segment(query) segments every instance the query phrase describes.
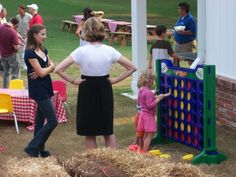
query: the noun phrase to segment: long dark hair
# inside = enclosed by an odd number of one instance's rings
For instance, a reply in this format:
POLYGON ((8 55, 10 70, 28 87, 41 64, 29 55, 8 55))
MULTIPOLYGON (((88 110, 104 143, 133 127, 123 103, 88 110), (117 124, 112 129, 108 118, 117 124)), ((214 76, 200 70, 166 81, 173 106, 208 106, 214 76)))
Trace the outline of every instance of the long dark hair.
POLYGON ((34 25, 29 29, 29 30, 27 34, 27 40, 26 49, 31 49, 36 50, 34 49, 40 48, 41 50, 45 50, 45 47, 41 44, 39 44, 36 40, 34 36, 34 34, 38 34, 41 30, 45 29, 45 27, 41 25, 36 25, 38 24, 34 25))
POLYGON ((84 10, 83 8, 83 16, 84 14, 83 20, 84 22, 89 18, 93 16, 91 13, 92 13, 92 9, 88 7, 87 6, 84 10))

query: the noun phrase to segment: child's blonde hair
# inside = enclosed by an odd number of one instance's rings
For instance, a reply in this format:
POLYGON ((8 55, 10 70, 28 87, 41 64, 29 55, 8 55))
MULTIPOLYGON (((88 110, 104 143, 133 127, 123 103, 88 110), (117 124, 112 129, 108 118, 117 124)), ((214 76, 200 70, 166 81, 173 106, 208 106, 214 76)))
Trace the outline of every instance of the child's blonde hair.
POLYGON ((138 79, 138 88, 143 87, 141 86, 146 86, 149 81, 151 80, 155 80, 155 78, 156 78, 154 73, 153 70, 149 69, 146 70, 141 72, 141 73, 138 79))

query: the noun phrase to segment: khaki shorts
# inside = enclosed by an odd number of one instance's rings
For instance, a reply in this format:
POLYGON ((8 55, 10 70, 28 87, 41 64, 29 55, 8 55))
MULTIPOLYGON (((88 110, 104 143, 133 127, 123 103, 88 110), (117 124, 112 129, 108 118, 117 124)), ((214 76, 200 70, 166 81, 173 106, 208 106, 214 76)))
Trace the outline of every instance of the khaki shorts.
POLYGON ((193 41, 182 44, 179 44, 179 43, 175 41, 174 44, 174 52, 177 53, 184 53, 189 52, 194 53, 196 52, 196 48, 197 44, 196 40, 193 40, 193 41))

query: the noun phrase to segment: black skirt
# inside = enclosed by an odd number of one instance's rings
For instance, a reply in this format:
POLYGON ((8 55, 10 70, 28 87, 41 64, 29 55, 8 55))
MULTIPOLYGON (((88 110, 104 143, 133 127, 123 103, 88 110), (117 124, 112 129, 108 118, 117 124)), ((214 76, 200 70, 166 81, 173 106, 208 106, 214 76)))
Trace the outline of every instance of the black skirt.
POLYGON ((109 135, 113 135, 113 95, 111 83, 108 79, 109 75, 105 76, 83 76, 82 74, 81 78, 86 80, 79 85, 79 88, 77 102, 77 119, 76 126, 78 135, 87 136, 109 135))

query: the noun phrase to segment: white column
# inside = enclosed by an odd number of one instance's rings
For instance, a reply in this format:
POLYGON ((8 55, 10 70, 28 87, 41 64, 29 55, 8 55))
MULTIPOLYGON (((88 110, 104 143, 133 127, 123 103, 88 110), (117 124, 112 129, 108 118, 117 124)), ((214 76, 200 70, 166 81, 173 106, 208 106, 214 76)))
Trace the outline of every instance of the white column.
POLYGON ((147 22, 146 13, 146 0, 132 0, 131 4, 132 22, 132 60, 133 64, 137 67, 137 71, 132 75, 131 88, 133 92, 133 96, 136 97, 137 95, 137 82, 140 71, 141 71, 147 68, 147 31, 146 26, 147 22))
POLYGON ((204 0, 198 0, 197 3, 197 38, 198 46, 197 44, 198 49, 197 50, 197 57, 190 67, 194 69, 199 64, 204 64, 206 61, 206 1, 204 0))
POLYGON ((206 58, 206 1, 204 0, 198 0, 197 9, 197 22, 198 20, 197 26, 198 50, 198 56, 201 60, 202 62, 200 63, 204 63, 206 58))

